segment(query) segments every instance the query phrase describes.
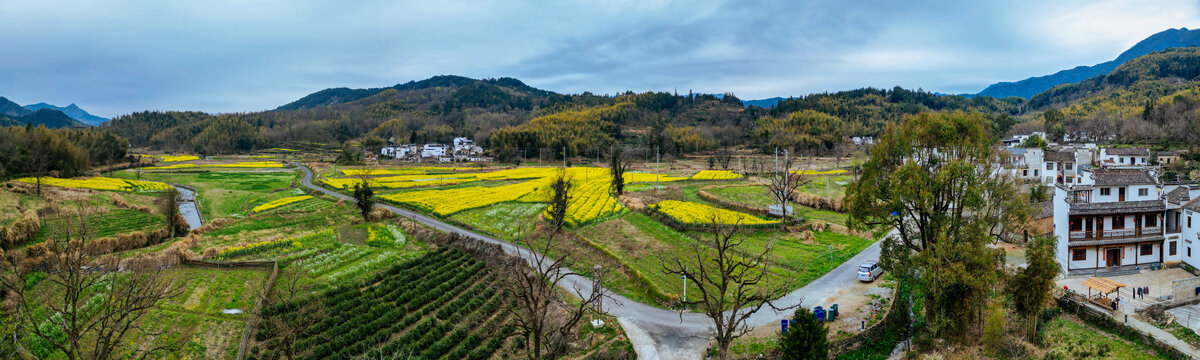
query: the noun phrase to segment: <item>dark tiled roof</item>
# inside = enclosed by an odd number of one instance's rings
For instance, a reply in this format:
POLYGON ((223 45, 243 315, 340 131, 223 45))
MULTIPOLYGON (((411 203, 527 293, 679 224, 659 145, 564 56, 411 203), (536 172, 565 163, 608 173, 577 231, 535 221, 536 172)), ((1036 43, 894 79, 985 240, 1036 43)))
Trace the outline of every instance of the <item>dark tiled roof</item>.
POLYGON ((1193 211, 1200 212, 1200 198, 1196 198, 1198 199, 1193 199, 1184 205, 1183 206, 1184 209, 1187 209, 1193 211))
POLYGON ((1165 194, 1165 199, 1174 204, 1181 204, 1189 201, 1189 192, 1187 186, 1181 186, 1165 194))
POLYGON ((1145 148, 1109 148, 1105 151, 1107 155, 1128 156, 1149 156, 1149 151, 1145 148))
POLYGON ((1053 208, 1053 201, 1044 201, 1046 202, 1041 202, 1035 205, 1035 212, 1032 220, 1038 220, 1052 217, 1054 213, 1053 208))
POLYGON ((1074 162, 1075 158, 1074 153, 1069 151, 1056 151, 1052 152, 1045 153, 1044 159, 1047 161, 1064 162, 1074 162))
POLYGON ((1093 178, 1095 185, 1099 186, 1112 185, 1154 184, 1156 184, 1156 180, 1147 172, 1141 171, 1098 171, 1093 174, 1093 178))
POLYGON ((1122 213, 1147 212, 1165 211, 1165 204, 1160 200, 1148 200, 1144 201, 1107 202, 1095 203, 1075 203, 1070 206, 1069 215, 1092 215, 1122 213))
POLYGON ((1160 151, 1156 153, 1159 156, 1179 156, 1181 152, 1174 150, 1163 150, 1165 151, 1160 151))

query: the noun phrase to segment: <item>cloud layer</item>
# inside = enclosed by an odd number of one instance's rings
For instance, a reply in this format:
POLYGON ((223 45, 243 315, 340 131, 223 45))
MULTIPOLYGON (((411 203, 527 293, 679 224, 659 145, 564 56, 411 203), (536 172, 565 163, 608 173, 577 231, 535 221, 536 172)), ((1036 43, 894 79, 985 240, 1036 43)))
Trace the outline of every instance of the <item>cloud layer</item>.
POLYGON ((733 92, 744 98, 798 95, 871 86, 899 86, 951 93, 978 91, 987 85, 1109 60, 1145 36, 1173 27, 1200 26, 1200 8, 1195 1, 1170 0, 1151 3, 1129 1, 984 2, 863 0, 854 2, 693 0, 689 1, 437 1, 433 2, 252 0, 180 1, 133 0, 117 2, 45 0, 0 1, 0 94, 23 104, 43 101, 61 105, 73 102, 104 117, 148 109, 194 110, 232 112, 270 109, 320 89, 331 87, 377 87, 444 74, 484 77, 512 76, 550 91, 612 93, 627 90, 733 92))

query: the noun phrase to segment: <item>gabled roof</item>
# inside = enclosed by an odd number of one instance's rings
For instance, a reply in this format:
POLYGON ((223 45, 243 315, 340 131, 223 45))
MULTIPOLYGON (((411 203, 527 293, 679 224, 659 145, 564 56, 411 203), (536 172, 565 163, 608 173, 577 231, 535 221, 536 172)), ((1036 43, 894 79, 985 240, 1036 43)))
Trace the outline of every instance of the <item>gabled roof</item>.
POLYGON ((1149 156, 1149 151, 1145 148, 1107 148, 1105 152, 1107 155, 1128 156, 1149 156))
POLYGON ((1156 184, 1156 180, 1147 172, 1143 171, 1095 171, 1092 176, 1096 186, 1117 185, 1156 184))
POLYGON ((1164 195, 1166 200, 1174 204, 1180 204, 1190 201, 1188 188, 1185 186, 1180 186, 1169 192, 1164 195))
POLYGON ((1182 206, 1185 209, 1197 212, 1200 212, 1200 198, 1196 198, 1198 199, 1193 199, 1188 202, 1182 206))
POLYGON ((1112 293, 1122 287, 1127 287, 1124 284, 1107 278, 1099 277, 1092 277, 1084 281, 1084 285, 1090 288, 1106 293, 1112 293))
POLYGON ((1044 161, 1067 162, 1074 162, 1075 158, 1074 153, 1069 151, 1053 151, 1051 152, 1047 152, 1044 156, 1044 161))

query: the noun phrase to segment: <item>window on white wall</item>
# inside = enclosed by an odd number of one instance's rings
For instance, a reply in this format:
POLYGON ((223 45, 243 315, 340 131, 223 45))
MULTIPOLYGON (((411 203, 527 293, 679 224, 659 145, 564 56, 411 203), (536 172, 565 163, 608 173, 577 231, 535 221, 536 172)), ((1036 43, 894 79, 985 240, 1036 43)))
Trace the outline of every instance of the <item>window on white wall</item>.
POLYGON ((1153 253, 1153 245, 1149 244, 1142 244, 1140 247, 1140 255, 1145 256, 1152 255, 1153 253))
POLYGON ((1075 261, 1082 261, 1086 260, 1086 250, 1082 249, 1073 249, 1072 252, 1072 260, 1075 261))
POLYGON ((1065 170, 1069 170, 1067 171, 1073 170, 1073 163, 1066 163, 1065 166, 1065 170))
POLYGON ((1046 166, 1046 170, 1054 170, 1054 163, 1047 163, 1046 166))
POLYGON ((1177 251, 1177 242, 1173 241, 1169 243, 1169 255, 1174 256, 1176 255, 1177 251))
POLYGON ((1100 195, 1103 196, 1107 196, 1111 195, 1111 188, 1100 188, 1100 195))
POLYGON ((1138 195, 1142 197, 1148 196, 1148 189, 1144 188, 1140 188, 1142 189, 1138 189, 1138 195))

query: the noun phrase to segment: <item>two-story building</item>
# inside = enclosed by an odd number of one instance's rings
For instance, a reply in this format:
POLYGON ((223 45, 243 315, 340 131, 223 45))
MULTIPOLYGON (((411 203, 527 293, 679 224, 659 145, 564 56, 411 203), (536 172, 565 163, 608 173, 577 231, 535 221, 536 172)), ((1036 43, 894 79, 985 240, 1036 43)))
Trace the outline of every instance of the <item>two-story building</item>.
POLYGON ((1166 204, 1156 179, 1147 172, 1134 170, 1086 170, 1081 172, 1076 185, 1057 184, 1054 199, 1054 211, 1055 233, 1058 239, 1056 252, 1064 271, 1093 270, 1104 268, 1129 267, 1166 262, 1164 255, 1166 204))
POLYGON ((1200 247, 1200 222, 1200 215, 1189 224, 1189 215, 1200 211, 1200 202, 1194 201, 1200 194, 1200 187, 1193 183, 1159 183, 1152 168, 1130 169, 1098 169, 1082 168, 1075 184, 1056 184, 1053 202, 1054 214, 1054 233, 1058 239, 1056 254, 1065 272, 1129 268, 1154 264, 1185 262, 1193 266, 1200 265, 1200 253, 1192 259, 1192 247, 1200 247))
POLYGON ((1100 148, 1100 165, 1104 167, 1129 167, 1144 166, 1148 165, 1149 154, 1149 149, 1133 147, 1135 148, 1100 148))
POLYGON ((426 144, 422 147, 421 156, 422 158, 441 157, 447 155, 448 149, 449 151, 449 146, 441 144, 426 144))

